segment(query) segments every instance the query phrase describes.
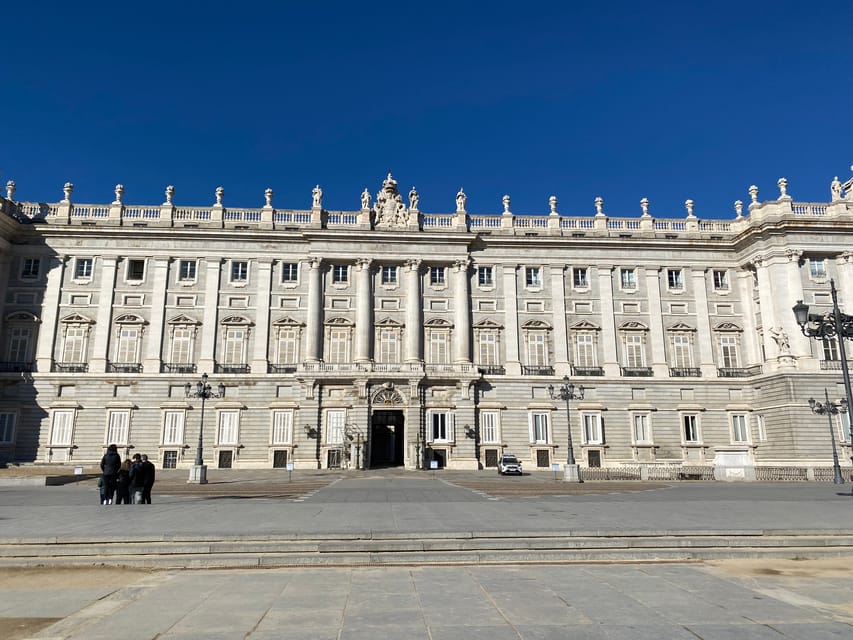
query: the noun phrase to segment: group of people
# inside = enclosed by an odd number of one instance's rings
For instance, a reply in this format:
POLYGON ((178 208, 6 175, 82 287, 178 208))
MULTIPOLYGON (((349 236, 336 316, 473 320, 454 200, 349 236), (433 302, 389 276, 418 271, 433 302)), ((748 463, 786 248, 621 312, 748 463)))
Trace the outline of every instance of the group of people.
POLYGON ((110 444, 101 461, 100 466, 102 474, 98 484, 100 491, 100 501, 102 505, 121 504, 151 504, 151 491, 155 481, 155 465, 149 461, 146 454, 134 454, 132 458, 126 458, 123 462, 116 444, 110 444))

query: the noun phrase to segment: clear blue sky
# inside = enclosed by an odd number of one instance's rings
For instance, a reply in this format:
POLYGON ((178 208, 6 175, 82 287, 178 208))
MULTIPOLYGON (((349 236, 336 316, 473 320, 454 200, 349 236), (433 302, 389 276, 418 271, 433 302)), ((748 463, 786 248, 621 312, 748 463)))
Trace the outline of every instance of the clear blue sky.
POLYGON ((125 184, 125 203, 159 204, 166 184, 176 185, 176 204, 211 205, 217 185, 225 187, 225 205, 262 207, 264 188, 273 187, 280 208, 308 208, 312 186, 322 184, 327 209, 357 209, 363 187, 375 193, 389 167, 405 191, 416 185, 424 212, 451 211, 460 185, 469 195, 469 212, 498 213, 503 193, 511 194, 514 213, 546 213, 548 196, 556 195, 563 215, 591 215, 595 196, 601 195, 610 216, 639 216, 639 199, 648 197, 655 217, 683 217, 685 198, 693 198, 699 218, 730 218, 734 199, 749 201, 747 186, 758 184, 761 200, 777 197, 776 179, 785 175, 794 200, 828 200, 831 177, 849 178, 853 147, 853 1, 706 2, 373 2, 184 2, 7 2, 1 13, 0 181, 16 179, 19 199, 59 201, 63 182, 74 182, 76 202, 110 202, 116 182, 125 184))

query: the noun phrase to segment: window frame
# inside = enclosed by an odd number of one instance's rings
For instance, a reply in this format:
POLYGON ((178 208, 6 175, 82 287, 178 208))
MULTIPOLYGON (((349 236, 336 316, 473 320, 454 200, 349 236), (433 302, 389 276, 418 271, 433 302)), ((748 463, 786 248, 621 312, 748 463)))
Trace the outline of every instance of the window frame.
POLYGON ((715 291, 729 291, 730 289, 728 273, 728 270, 724 269, 712 269, 713 286, 715 291))
POLYGON ((9 445, 14 444, 17 419, 17 411, 2 410, 0 413, 0 445, 9 445))
POLYGON ((809 276, 812 281, 823 282, 829 278, 828 269, 828 262, 826 258, 808 258, 809 270, 809 276))
POLYGON ((41 272, 41 259, 37 257, 22 257, 21 262, 19 276, 19 280, 38 280, 41 272))
POLYGON ((696 413, 682 413, 680 417, 681 429, 681 443, 686 446, 702 444, 702 436, 700 414, 696 413), (693 440, 688 437, 688 431, 692 431, 693 440))
POLYGON ((131 409, 107 409, 107 415, 105 437, 105 445, 115 444, 121 446, 126 446, 130 443, 131 409))
POLYGON ((500 410, 490 410, 480 410, 479 416, 480 432, 480 444, 501 444, 501 439, 500 410))
POLYGON ((486 289, 492 288, 495 286, 494 271, 494 266, 490 265, 478 265, 477 270, 477 281, 478 287, 486 289))
POLYGON ((751 432, 748 413, 731 413, 729 419, 731 443, 738 445, 751 444, 751 432))
POLYGON ((429 442, 446 444, 455 442, 455 415, 450 409, 430 409, 428 412, 428 432, 429 442))
POLYGON ((604 444, 604 440, 602 420, 601 412, 585 411, 581 411, 581 430, 582 444, 587 446, 591 445, 595 446, 604 444))
POLYGON ((238 446, 240 431, 240 409, 218 409, 217 414, 216 446, 223 447, 231 447, 238 446), (233 416, 233 424, 225 424, 232 418, 233 416), (232 435, 231 430, 233 430, 233 439, 229 438, 232 435), (222 437, 227 435, 228 438, 222 437))
POLYGON ((183 446, 185 439, 186 413, 186 409, 168 409, 163 412, 163 427, 161 437, 163 446, 183 446))
POLYGON ((145 281, 147 261, 143 258, 126 258, 125 273, 125 281, 129 283, 142 283, 145 281), (141 263, 141 273, 137 273, 140 265, 141 263))
POLYGON ((682 292, 685 290, 684 271, 682 268, 667 268, 667 287, 670 292, 682 292))
POLYGON ((553 433, 551 417, 551 411, 547 410, 531 410, 528 414, 530 445, 549 445, 552 443, 553 433))
POLYGON ((447 285, 446 270, 446 266, 429 266, 429 274, 430 286, 435 287, 444 287, 447 285))
POLYGON ((247 285, 249 281, 250 263, 248 260, 231 259, 229 267, 229 283, 238 286, 243 286, 247 285))
POLYGON ((589 271, 588 267, 572 267, 572 288, 576 290, 585 290, 590 288, 589 280, 589 271))
POLYGON ((75 424, 76 422, 76 409, 71 408, 53 409, 52 411, 49 443, 48 446, 54 448, 61 448, 73 446, 75 424), (64 438, 60 440, 57 437, 57 425, 60 416, 67 418, 67 424, 61 425, 63 430, 60 432, 63 436, 67 430, 67 440, 64 438))
POLYGON ((637 289, 636 268, 630 268, 620 267, 620 290, 625 291, 636 291, 637 289))
POLYGON ((93 277, 94 267, 94 258, 90 257, 75 257, 74 264, 73 279, 79 281, 91 281, 93 277))
POLYGON ((331 265, 331 276, 333 285, 345 285, 349 284, 349 264, 336 263, 331 265))
POLYGON ((198 265, 198 261, 194 259, 180 259, 178 266, 178 282, 193 282, 197 281, 198 265))
POLYGON ((291 446, 293 443, 293 433, 294 413, 294 409, 276 409, 271 412, 270 446, 291 446))
POLYGON ((525 288, 531 290, 539 290, 543 287, 542 266, 525 266, 525 288))
POLYGON ((399 284, 399 270, 397 265, 382 265, 380 269, 380 281, 383 286, 395 286, 399 284))
POLYGON ((631 415, 631 434, 632 444, 636 446, 646 446, 653 445, 654 442, 650 412, 633 412, 631 415))
POLYGON ((289 285, 298 284, 299 282, 299 262, 281 262, 280 279, 281 284, 289 285))

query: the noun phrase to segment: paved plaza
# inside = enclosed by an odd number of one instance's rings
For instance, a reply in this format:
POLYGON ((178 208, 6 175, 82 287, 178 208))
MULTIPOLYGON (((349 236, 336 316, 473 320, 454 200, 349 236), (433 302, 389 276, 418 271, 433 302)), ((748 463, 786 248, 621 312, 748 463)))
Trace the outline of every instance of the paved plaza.
MULTIPOLYGON (((343 567, 236 570, 165 570, 51 567, 47 557, 43 568, 0 568, 0 637, 19 639, 134 639, 245 638, 332 639, 385 638, 472 639, 624 638, 628 639, 853 638, 853 574, 851 558, 709 562, 608 564, 343 567)), ((294 474, 289 492, 278 485, 287 481, 259 472, 228 475, 212 474, 210 487, 188 488, 179 475, 161 474, 152 506, 99 506, 93 481, 38 487, 0 487, 0 544, 36 538, 46 540, 187 536, 330 535, 355 532, 426 533, 477 531, 507 536, 538 531, 632 532, 770 530, 789 531, 853 531, 853 502, 848 485, 815 484, 605 483, 568 487, 563 494, 548 494, 548 476, 511 478, 471 473, 294 474)))

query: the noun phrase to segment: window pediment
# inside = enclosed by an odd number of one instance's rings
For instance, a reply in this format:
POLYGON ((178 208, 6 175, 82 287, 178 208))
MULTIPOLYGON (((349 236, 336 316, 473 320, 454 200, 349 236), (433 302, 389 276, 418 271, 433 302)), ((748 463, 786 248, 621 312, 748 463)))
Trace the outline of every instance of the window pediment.
POLYGON ((742 328, 736 324, 731 322, 721 322, 714 326, 714 331, 725 332, 741 332, 742 328))
POLYGON ((640 322, 634 321, 627 321, 620 325, 619 329, 623 331, 648 331, 648 327, 644 324, 640 322))
POLYGON ((180 314, 168 320, 166 324, 175 325, 198 325, 202 323, 184 314, 180 314))
POLYGON ((32 313, 21 311, 8 314, 5 319, 8 322, 19 322, 36 323, 40 322, 40 319, 32 313))
POLYGON ((245 317, 241 316, 233 315, 235 316, 228 316, 222 320, 221 319, 221 324, 226 325, 250 325, 253 323, 245 317))
POLYGON ((291 317, 286 317, 279 318, 279 319, 273 322, 273 326, 304 326, 304 324, 296 320, 291 317))
POLYGON ((146 324, 146 321, 141 317, 137 315, 133 314, 123 314, 116 317, 114 321, 117 324, 146 324))
POLYGON ((80 314, 76 313, 72 313, 62 318, 60 322, 68 324, 94 324, 94 320, 80 314))
POLYGON ((431 318, 424 323, 424 327, 437 328, 441 328, 448 329, 453 327, 452 323, 442 318, 431 318))
POLYGON ((681 322, 678 322, 667 328, 667 331, 674 332, 695 332, 696 330, 695 328, 685 323, 681 322))
POLYGON ((354 322, 346 318, 340 317, 334 317, 336 318, 331 318, 324 323, 328 326, 354 326, 354 322))
POLYGON ((400 328, 404 325, 398 321, 391 318, 386 317, 376 322, 376 327, 383 327, 400 328))
POLYGON ((529 330, 548 330, 552 327, 547 323, 543 321, 539 320, 529 320, 521 325, 521 328, 529 330))
POLYGON ((582 320, 577 322, 570 325, 570 329, 574 331, 600 331, 600 327, 597 325, 587 320, 582 320))
POLYGON ((487 330, 498 330, 503 328, 501 325, 489 319, 484 319, 474 324, 473 327, 474 329, 487 330))

